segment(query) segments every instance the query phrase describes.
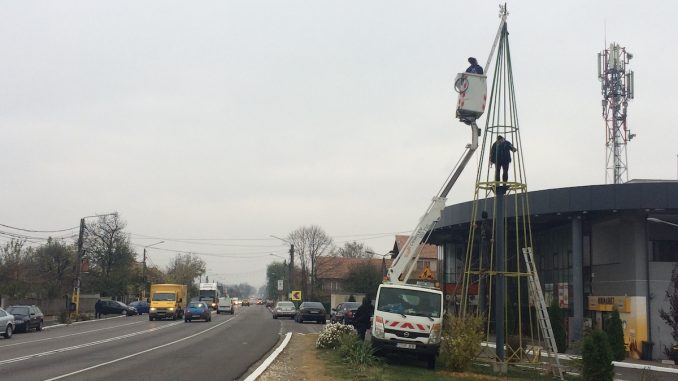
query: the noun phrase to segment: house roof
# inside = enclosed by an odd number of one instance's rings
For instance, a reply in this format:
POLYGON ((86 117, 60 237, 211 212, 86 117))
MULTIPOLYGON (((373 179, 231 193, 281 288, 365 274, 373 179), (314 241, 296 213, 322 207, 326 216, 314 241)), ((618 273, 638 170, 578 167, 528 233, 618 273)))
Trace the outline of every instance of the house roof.
MULTIPOLYGON (((438 260, 438 253, 437 246, 431 244, 427 244, 423 246, 419 259, 433 259, 438 260)), ((396 240, 394 246, 394 251, 399 253, 401 249, 405 244, 409 236, 405 235, 396 235, 396 240)))
MULTIPOLYGON (((363 258, 347 258, 341 257, 321 256, 316 259, 316 277, 319 279, 346 279, 354 266, 365 263, 369 263, 378 269, 382 268, 382 258, 373 258, 369 259, 363 258)), ((392 260, 387 258, 384 260, 385 270, 390 267, 392 260)))

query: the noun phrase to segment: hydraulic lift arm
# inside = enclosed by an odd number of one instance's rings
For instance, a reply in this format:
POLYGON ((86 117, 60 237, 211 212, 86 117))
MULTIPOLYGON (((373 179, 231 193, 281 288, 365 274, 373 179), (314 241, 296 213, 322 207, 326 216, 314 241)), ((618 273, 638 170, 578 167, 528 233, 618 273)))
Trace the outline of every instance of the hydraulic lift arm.
POLYGON ((411 273, 416 266, 417 261, 423 246, 423 242, 426 235, 435 225, 440 218, 442 211, 445 207, 447 196, 473 155, 478 146, 478 139, 480 134, 480 130, 474 121, 470 124, 472 132, 472 142, 466 146, 466 149, 462 157, 457 166, 450 175, 446 183, 437 196, 433 198, 431 203, 427 210, 415 228, 389 269, 387 273, 388 280, 392 283, 401 284, 407 283, 411 273))

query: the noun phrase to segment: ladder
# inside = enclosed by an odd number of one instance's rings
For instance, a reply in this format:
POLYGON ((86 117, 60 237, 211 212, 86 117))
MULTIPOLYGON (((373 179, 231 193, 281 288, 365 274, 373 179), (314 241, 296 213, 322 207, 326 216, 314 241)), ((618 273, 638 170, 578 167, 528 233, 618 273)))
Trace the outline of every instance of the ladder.
POLYGON ((534 306, 544 342, 547 356, 553 375, 558 377, 563 381, 563 371, 558 357, 557 348, 545 301, 537 271, 531 246, 522 249, 529 276, 528 278, 530 297, 534 306))

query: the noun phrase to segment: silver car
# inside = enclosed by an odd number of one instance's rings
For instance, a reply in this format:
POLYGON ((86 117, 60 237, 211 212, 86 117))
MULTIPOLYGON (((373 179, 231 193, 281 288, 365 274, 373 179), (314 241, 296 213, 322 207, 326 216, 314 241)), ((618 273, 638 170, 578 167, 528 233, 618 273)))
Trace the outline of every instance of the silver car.
POLYGON ((280 317, 285 317, 294 318, 296 314, 296 308, 293 302, 285 301, 281 301, 277 303, 272 312, 273 316, 273 319, 277 319, 280 317))
POLYGON ((5 311, 4 309, 0 308, 0 333, 7 339, 11 338, 15 328, 14 316, 5 311))

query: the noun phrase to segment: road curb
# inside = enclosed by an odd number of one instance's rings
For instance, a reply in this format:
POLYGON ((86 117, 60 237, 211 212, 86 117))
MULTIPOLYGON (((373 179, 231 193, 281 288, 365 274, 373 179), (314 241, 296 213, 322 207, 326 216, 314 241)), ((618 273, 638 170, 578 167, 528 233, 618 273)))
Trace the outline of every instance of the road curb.
POLYGON ((291 338, 292 332, 288 332, 284 340, 265 361, 250 374, 244 381, 253 381, 257 379, 272 363, 288 344, 291 338))

